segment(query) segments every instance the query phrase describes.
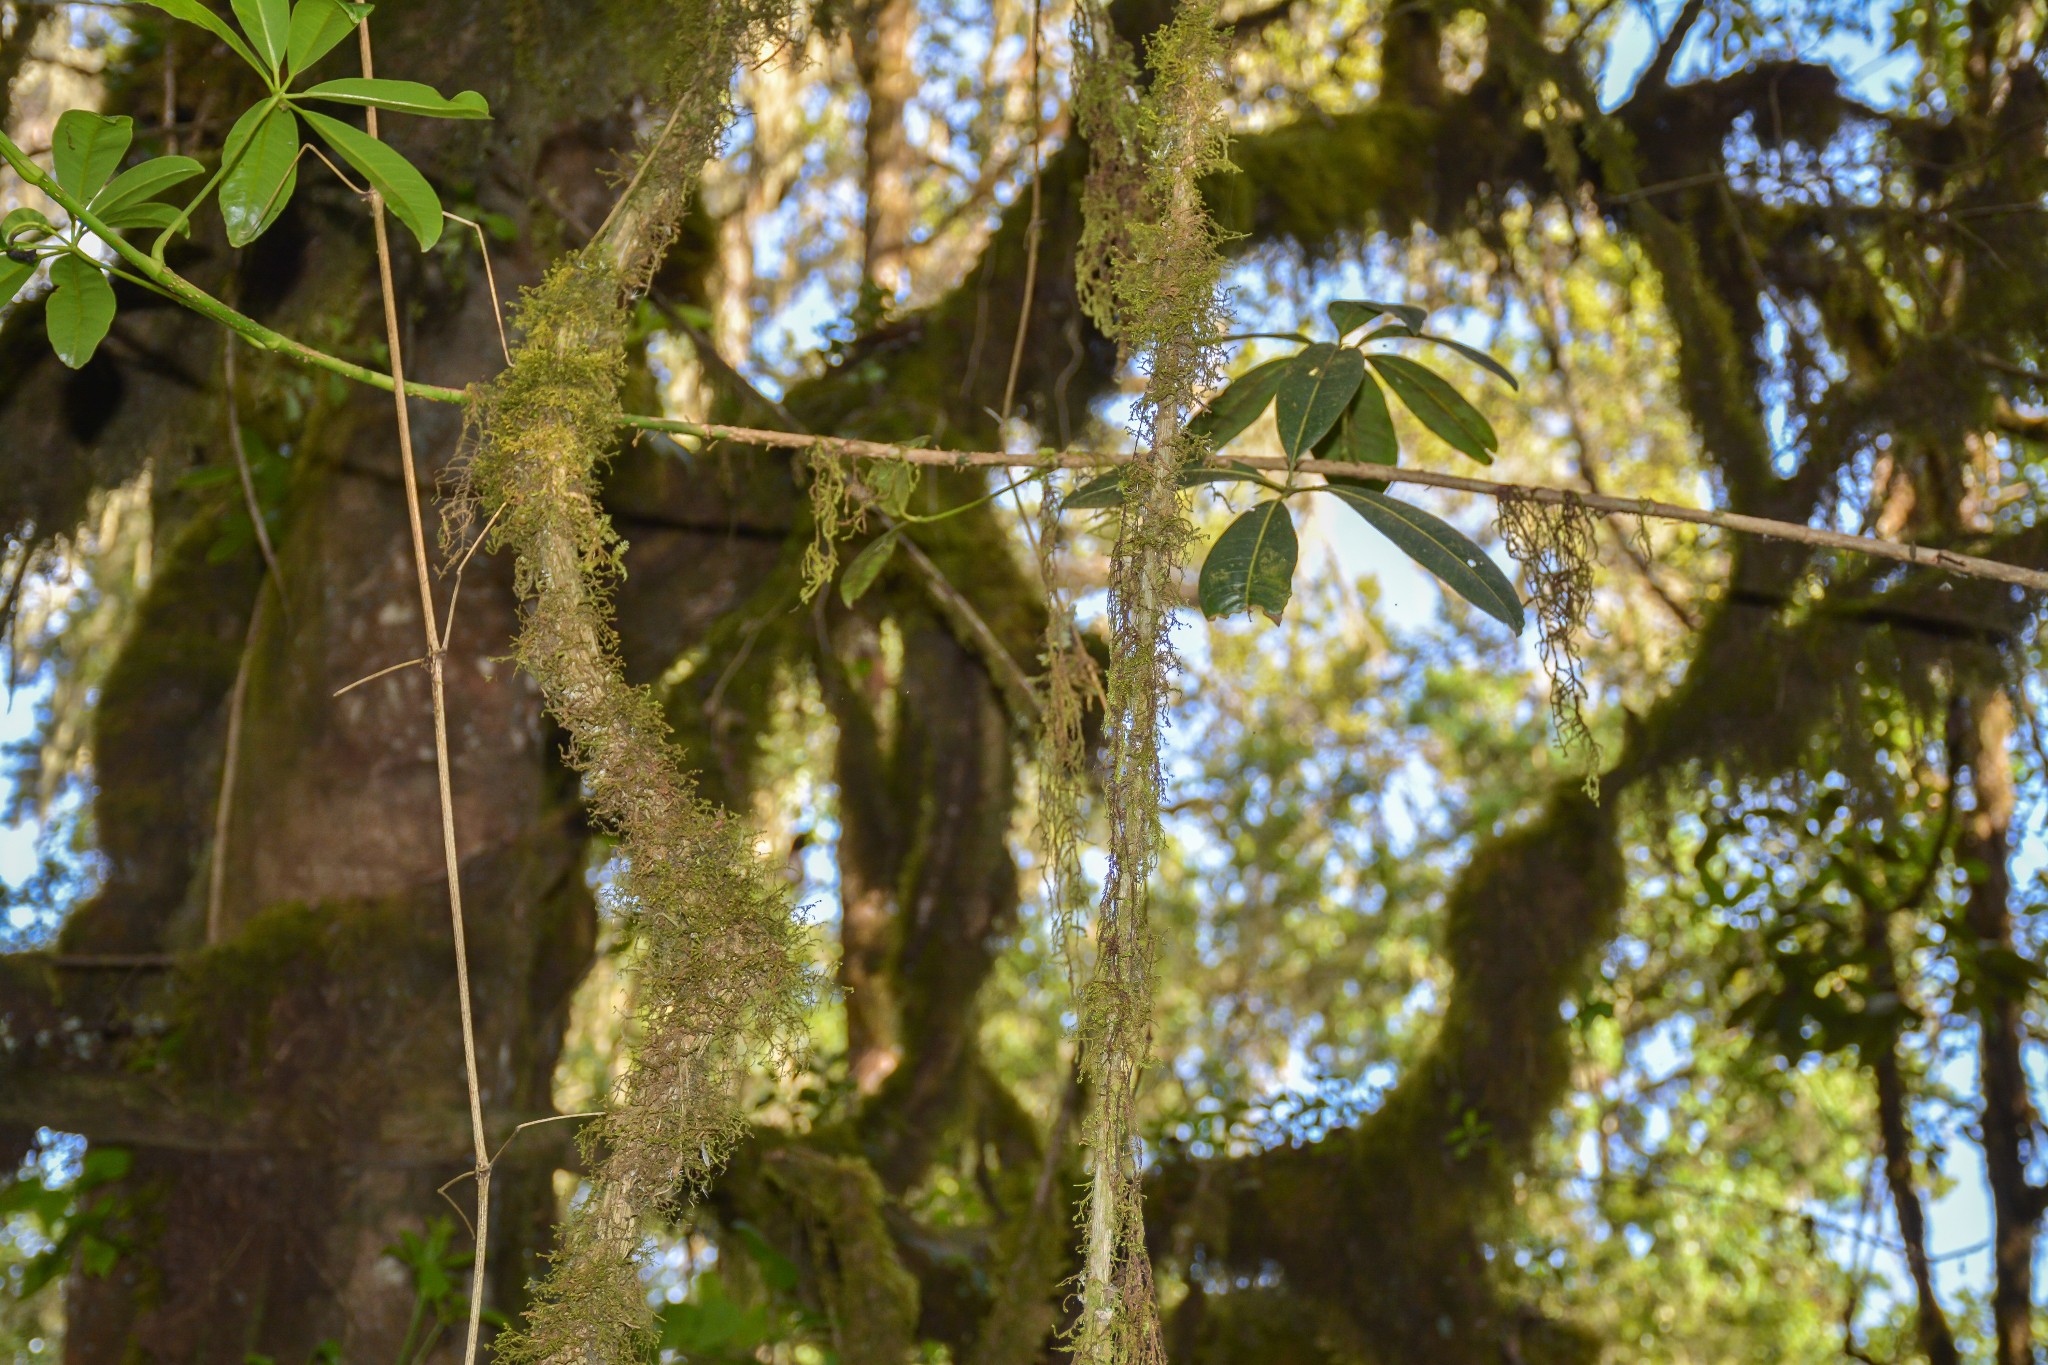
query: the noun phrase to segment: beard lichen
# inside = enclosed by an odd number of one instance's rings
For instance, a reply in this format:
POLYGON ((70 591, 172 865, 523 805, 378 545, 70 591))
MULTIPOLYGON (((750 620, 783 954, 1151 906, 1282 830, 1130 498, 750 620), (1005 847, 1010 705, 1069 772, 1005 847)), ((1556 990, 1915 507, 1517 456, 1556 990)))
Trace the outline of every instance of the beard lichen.
POLYGON ((1201 177, 1226 165, 1222 52, 1214 0, 1192 0, 1149 41, 1150 87, 1138 94, 1132 57, 1101 6, 1084 4, 1076 19, 1076 118, 1095 158, 1083 210, 1089 217, 1079 269, 1082 294, 1093 315, 1149 375, 1140 428, 1142 451, 1128 469, 1110 577, 1111 658, 1106 689, 1108 869, 1098 911, 1094 971, 1081 999, 1081 1054, 1095 1100, 1083 1131, 1093 1162, 1085 1216, 1080 1302, 1070 1346, 1081 1365, 1151 1365, 1164 1359, 1152 1272, 1144 1238, 1136 1109, 1139 1081, 1151 1050, 1154 946, 1148 920, 1149 880, 1158 860, 1161 779, 1159 744, 1175 662, 1170 637, 1176 576, 1193 535, 1178 485, 1182 466, 1202 454, 1183 429, 1199 392, 1213 377, 1212 349, 1220 324, 1218 233, 1198 190, 1201 177))
POLYGON ((581 1134, 592 1190, 567 1221, 523 1327, 500 1339, 498 1360, 555 1364, 647 1359, 652 1315, 641 1276, 644 1221, 699 1194, 747 1127, 738 1092, 750 1065, 798 1038, 811 980, 789 887, 740 819, 703 799, 675 746, 656 695, 625 683, 609 609, 624 547, 600 506, 600 477, 622 419, 620 389, 627 367, 628 305, 664 256, 700 170, 729 116, 727 93, 736 64, 758 53, 788 14, 780 0, 682 0, 670 115, 648 142, 614 212, 586 249, 559 262, 520 304, 520 342, 506 371, 475 400, 476 439, 451 516, 456 527, 485 516, 491 548, 511 548, 523 618, 513 655, 538 684, 547 709, 568 734, 566 760, 581 775, 593 823, 617 836, 619 860, 610 893, 632 923, 637 942, 635 1055, 601 1116, 581 1134))
POLYGON ((864 529, 864 504, 854 497, 850 488, 851 460, 831 446, 822 443, 811 448, 804 462, 809 472, 809 503, 813 534, 802 556, 800 600, 807 604, 830 585, 838 570, 838 544, 843 537, 864 529))
POLYGON ((1598 554, 1597 525, 1593 513, 1573 497, 1554 504, 1511 494, 1499 498, 1498 525, 1504 546, 1521 567, 1531 593, 1539 627, 1539 655, 1549 680, 1555 741, 1561 754, 1577 755, 1583 767, 1585 792, 1598 800, 1603 750, 1584 719, 1583 708, 1590 694, 1577 641, 1586 624, 1594 593, 1594 569, 1598 554))
POLYGON ((567 760, 582 776, 593 821, 617 836, 620 857, 611 893, 638 937, 636 1053, 604 1115, 584 1129, 583 1145, 593 1176, 590 1198, 570 1219, 523 1330, 499 1346, 500 1361, 638 1360, 644 1353, 650 1314, 639 1272, 643 1217, 669 1211, 701 1189, 746 1127, 737 1092, 749 1064, 797 1033, 809 981, 789 888, 757 852, 750 829, 697 794, 653 693, 623 681, 608 599, 620 572, 621 542, 598 505, 599 476, 617 430, 627 316, 617 275, 579 256, 562 262, 522 303, 514 362, 479 400, 480 439, 466 466, 463 507, 492 516, 491 543, 512 548, 523 618, 513 655, 539 685, 547 708, 568 734, 567 760))
POLYGON ((1059 499, 1049 481, 1042 492, 1038 522, 1037 548, 1041 580, 1047 587, 1047 617, 1041 650, 1042 702, 1037 760, 1038 824, 1047 906, 1052 916, 1055 950, 1067 973, 1071 989, 1078 985, 1075 945, 1085 929, 1087 887, 1081 864, 1082 797, 1087 761, 1085 718, 1089 706, 1103 704, 1103 685, 1100 671, 1081 637, 1070 598, 1058 587, 1055 564, 1060 543, 1059 499))

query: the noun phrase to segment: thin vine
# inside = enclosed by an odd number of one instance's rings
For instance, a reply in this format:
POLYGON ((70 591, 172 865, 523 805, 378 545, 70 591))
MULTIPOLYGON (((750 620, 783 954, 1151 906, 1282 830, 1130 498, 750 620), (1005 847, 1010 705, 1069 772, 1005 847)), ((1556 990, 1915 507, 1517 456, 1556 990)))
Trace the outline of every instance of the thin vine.
POLYGON ((1076 19, 1076 118, 1095 158, 1083 203, 1087 220, 1079 269, 1083 301, 1094 317, 1150 374, 1140 429, 1144 450, 1127 471, 1111 574, 1112 654, 1106 689, 1108 869, 1097 918, 1095 970, 1082 999, 1082 1055, 1095 1100, 1084 1131, 1094 1162, 1087 1204, 1080 1312, 1072 1337, 1073 1358, 1085 1365, 1153 1365, 1164 1360, 1152 1271, 1144 1240, 1136 1104, 1138 1082, 1151 1052, 1154 946, 1148 920, 1150 879, 1158 857, 1160 789, 1159 741, 1175 661, 1170 639, 1175 579, 1193 534, 1182 502, 1180 470, 1202 453, 1184 430, 1199 393, 1213 377, 1212 345, 1220 327, 1218 233, 1199 194, 1200 177, 1225 165, 1221 51, 1214 0, 1192 0, 1147 46, 1150 88, 1138 95, 1134 57, 1099 5, 1083 5, 1076 19))

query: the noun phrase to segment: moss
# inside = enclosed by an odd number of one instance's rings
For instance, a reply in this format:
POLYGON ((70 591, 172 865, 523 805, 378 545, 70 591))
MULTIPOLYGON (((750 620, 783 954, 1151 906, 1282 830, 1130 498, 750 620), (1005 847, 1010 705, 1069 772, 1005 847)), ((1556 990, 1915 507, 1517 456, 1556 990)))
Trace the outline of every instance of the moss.
POLYGON ((808 1247, 804 1262, 809 1266, 830 1327, 833 1348, 845 1365, 902 1365, 915 1343, 919 1312, 919 1284, 900 1260, 883 1214, 885 1196, 880 1180, 862 1158, 788 1145, 765 1154, 760 1165, 764 1181, 786 1201, 808 1247))
POLYGON ((1311 253, 1325 251, 1376 218, 1387 232, 1403 236, 1414 222, 1435 216, 1431 176, 1420 169, 1430 166, 1438 152, 1443 120, 1436 113, 1406 106, 1378 103, 1364 110, 1274 129, 1232 146, 1235 171, 1219 171, 1204 179, 1203 191, 1221 230, 1266 241, 1284 237, 1311 253))
POLYGON ((491 520, 493 542, 515 552, 515 586, 525 606, 514 657, 539 683, 547 709, 568 734, 568 760, 583 776, 593 819, 618 837, 623 863, 613 889, 641 944, 636 983, 641 1042, 605 1117, 584 1132, 595 1176, 592 1198, 570 1222, 526 1325, 500 1349, 501 1360, 530 1361, 625 1357, 643 1349, 650 1319, 639 1279, 640 1219, 700 1190, 746 1126, 736 1091, 751 1061, 796 1034, 809 979, 788 887, 758 854, 745 824, 702 799, 673 746, 660 703, 650 690, 626 685, 609 616, 610 592, 621 571, 619 538, 597 505, 598 483, 618 417, 625 316, 620 278, 599 261, 571 257, 525 298, 519 313, 521 346, 481 404, 481 437, 465 474, 470 506, 491 520))
POLYGON ((260 565, 253 554, 215 563, 209 553, 219 533, 215 521, 196 518, 168 549, 102 690, 93 718, 96 790, 93 807, 98 843, 109 869, 103 891, 69 918, 60 941, 71 951, 150 951, 164 946, 165 907, 183 902, 205 840, 216 765, 218 711, 236 672, 249 606, 259 581, 260 565))
POLYGON ((166 1030, 153 1059, 187 1092, 238 1106, 246 1095, 262 1095, 267 1119, 285 1131, 332 1142, 338 1133, 370 1136, 403 1096, 438 1092, 451 1064, 460 1068, 451 1043, 424 1048, 419 1040, 446 1034, 436 1026, 451 1006, 446 934, 427 931, 413 904, 402 900, 279 905, 260 913, 230 939, 194 957, 177 975, 165 1007, 166 1030))

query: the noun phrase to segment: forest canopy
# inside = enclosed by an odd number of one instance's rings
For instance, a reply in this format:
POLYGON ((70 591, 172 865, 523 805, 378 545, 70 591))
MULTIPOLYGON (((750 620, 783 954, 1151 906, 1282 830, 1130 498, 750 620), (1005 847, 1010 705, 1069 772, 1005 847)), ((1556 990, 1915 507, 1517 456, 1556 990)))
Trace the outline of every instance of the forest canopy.
POLYGON ((0 592, 8 798, 0 834, 0 1345, 24 1362, 1126 1365, 2037 1360, 2048 796, 2037 620, 2048 582, 2048 10, 2034 0, 816 0, 0 1, 0 592))

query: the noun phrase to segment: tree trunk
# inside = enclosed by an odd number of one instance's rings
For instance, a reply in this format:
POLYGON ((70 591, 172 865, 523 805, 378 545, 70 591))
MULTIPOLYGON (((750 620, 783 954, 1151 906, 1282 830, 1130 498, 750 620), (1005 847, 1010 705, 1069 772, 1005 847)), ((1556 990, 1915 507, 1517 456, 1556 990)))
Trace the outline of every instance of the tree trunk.
POLYGON ((1963 921, 1971 937, 1982 1093, 1981 1136, 1993 1209, 1994 1279, 1992 1302, 1996 1365, 2032 1365, 2033 1260, 2044 1192, 2027 1178, 2027 1163, 2038 1123, 2023 1062, 2025 981, 2009 969, 2018 962, 2010 904, 2009 831, 2015 803, 2009 750, 2013 705, 2004 691, 1981 686, 1973 688, 1956 715, 1957 760, 1968 769, 1972 802, 1962 821, 1956 854, 1970 876, 1963 921))

